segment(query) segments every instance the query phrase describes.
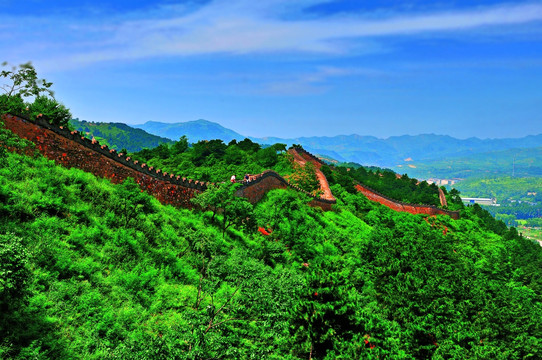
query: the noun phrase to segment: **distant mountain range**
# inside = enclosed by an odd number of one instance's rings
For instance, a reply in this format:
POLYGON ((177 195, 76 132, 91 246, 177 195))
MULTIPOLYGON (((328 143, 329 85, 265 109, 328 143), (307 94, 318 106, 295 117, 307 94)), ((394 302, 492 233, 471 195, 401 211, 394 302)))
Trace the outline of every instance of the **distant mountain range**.
POLYGON ((220 124, 200 119, 200 120, 191 121, 179 123, 166 123, 150 121, 140 125, 133 125, 133 127, 147 131, 149 133, 177 141, 180 137, 184 135, 188 138, 189 142, 194 143, 203 140, 221 139, 226 143, 230 142, 233 139, 242 140, 246 137, 222 126, 220 124))
POLYGON ((477 138, 459 139, 443 135, 423 134, 414 136, 407 135, 390 137, 385 140, 370 136, 350 135, 342 135, 331 137, 305 137, 293 139, 269 138, 257 139, 261 142, 281 142, 289 144, 296 143, 300 144, 309 151, 318 154, 332 157, 342 162, 355 162, 365 165, 372 165, 384 167, 391 167, 411 161, 419 161, 440 160, 444 158, 459 157, 467 157, 477 154, 503 150, 542 147, 542 135, 532 136, 516 139, 490 139, 482 140, 477 138))
POLYGON ((475 153, 467 157, 444 157, 441 159, 435 159, 423 161, 413 161, 405 162, 392 168, 397 173, 407 173, 409 176, 421 179, 435 178, 446 179, 463 179, 477 177, 491 178, 505 176, 520 178, 527 177, 542 177, 542 147, 535 147, 531 148, 515 148, 497 151, 475 153))
MULTIPOLYGON (((288 145, 299 144, 311 153, 340 162, 353 162, 368 166, 376 166, 389 168, 399 173, 406 173, 410 176, 420 178, 438 177, 442 178, 461 177, 469 177, 474 174, 483 175, 511 174, 515 171, 516 176, 542 176, 542 134, 520 138, 496 139, 481 139, 475 138, 457 139, 450 136, 430 134, 396 136, 385 139, 381 139, 371 136, 362 136, 353 134, 328 137, 302 137, 290 139, 286 138, 270 137, 259 138, 249 137, 253 141, 264 144, 284 143, 288 145)), ((110 144, 114 144, 121 148, 125 147, 130 151, 136 151, 144 147, 150 148, 171 140, 177 140, 185 134, 192 143, 202 140, 220 139, 227 143, 233 139, 242 140, 245 136, 216 123, 204 120, 198 120, 180 123, 166 123, 150 121, 140 125, 134 125, 135 129, 125 124, 81 123, 72 123, 81 130, 92 133, 95 137, 102 137, 110 144), (129 144, 135 144, 136 150, 128 149, 129 144), (131 135, 120 135, 119 131, 126 131, 131 135)))
MULTIPOLYGON (((439 161, 445 158, 467 158, 476 154, 489 153, 502 150, 536 148, 542 147, 542 134, 520 138, 498 139, 481 139, 475 138, 457 139, 450 136, 430 134, 396 136, 385 139, 381 139, 371 136, 363 136, 355 135, 341 135, 330 137, 302 137, 290 139, 286 138, 270 137, 259 138, 249 137, 253 141, 263 144, 285 143, 289 146, 293 144, 299 144, 312 153, 335 159, 341 162, 354 162, 366 165, 395 168, 399 165, 406 165, 412 162, 418 162, 439 161)), ((204 120, 199 120, 182 123, 169 124, 157 122, 148 122, 142 125, 136 125, 136 127, 157 135, 177 140, 181 135, 187 135, 189 141, 194 142, 204 139, 221 139, 226 142, 236 139, 241 140, 244 136, 232 130, 225 128, 218 124, 204 120)))

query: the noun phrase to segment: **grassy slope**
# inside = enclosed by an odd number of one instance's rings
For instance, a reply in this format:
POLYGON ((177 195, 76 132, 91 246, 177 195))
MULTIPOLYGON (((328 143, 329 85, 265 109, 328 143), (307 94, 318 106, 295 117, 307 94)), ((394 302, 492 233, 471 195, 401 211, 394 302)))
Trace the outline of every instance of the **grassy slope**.
POLYGON ((325 213, 306 207, 294 192, 274 191, 256 207, 253 217, 257 225, 272 227, 274 233, 268 239, 251 228, 229 230, 224 239, 208 215, 161 205, 155 199, 127 185, 116 186, 76 169, 66 170, 40 157, 34 159, 14 154, 0 155, 0 240, 19 239, 29 255, 26 305, 11 309, 2 320, 1 358, 188 358, 211 357, 234 358, 306 358, 312 348, 314 358, 369 358, 400 355, 404 358, 424 358, 447 355, 458 358, 522 358, 530 353, 541 357, 541 256, 540 249, 506 231, 499 236, 489 228, 502 229, 473 209, 465 210, 462 220, 453 221, 445 216, 425 223, 422 217, 398 213, 370 203, 360 195, 347 194, 337 184, 333 190, 339 201, 337 211, 325 213))
POLYGON ((515 177, 542 177, 542 148, 531 148, 529 149, 515 149, 477 154, 467 157, 453 157, 440 160, 423 162, 413 161, 405 163, 400 167, 394 167, 393 170, 399 173, 407 173, 413 177, 424 179, 433 177, 446 179, 453 178, 487 177, 500 176, 511 176, 514 168, 515 177))

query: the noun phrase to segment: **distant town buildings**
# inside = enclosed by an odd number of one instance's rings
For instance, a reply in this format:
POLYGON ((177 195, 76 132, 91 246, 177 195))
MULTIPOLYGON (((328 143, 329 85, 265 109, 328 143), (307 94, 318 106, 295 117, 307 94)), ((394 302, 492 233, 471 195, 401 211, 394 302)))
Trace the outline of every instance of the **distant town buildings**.
POLYGON ((434 184, 439 186, 448 185, 453 185, 463 179, 456 178, 450 179, 445 179, 431 178, 426 180, 426 182, 429 184, 434 184))
POLYGON ((461 198, 464 204, 475 204, 491 206, 500 206, 500 204, 497 204, 497 202, 496 198, 475 198, 463 197, 461 198))

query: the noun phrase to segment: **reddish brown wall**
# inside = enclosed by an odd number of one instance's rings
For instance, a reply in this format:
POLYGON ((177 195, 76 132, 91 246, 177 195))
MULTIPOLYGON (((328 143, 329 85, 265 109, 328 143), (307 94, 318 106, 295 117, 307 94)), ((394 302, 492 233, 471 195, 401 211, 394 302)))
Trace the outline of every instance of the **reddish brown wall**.
POLYGON ((459 212, 455 211, 450 211, 438 208, 433 206, 427 205, 421 205, 409 204, 400 202, 393 200, 370 189, 364 186, 358 184, 354 187, 360 192, 364 194, 369 200, 374 201, 386 206, 391 209, 402 212, 407 212, 413 214, 440 215, 447 215, 455 219, 459 219, 459 212))
POLYGON ((295 148, 295 151, 300 154, 301 157, 307 161, 313 163, 319 170, 323 164, 324 166, 324 162, 323 162, 318 158, 314 155, 302 148, 295 148))
MULTIPOLYGON (((359 192, 363 193, 368 199, 379 203, 386 206, 391 209, 402 212, 407 212, 413 214, 440 215, 447 215, 455 219, 459 219, 459 212, 455 211, 450 211, 438 208, 434 206, 426 205, 420 205, 404 203, 391 199, 368 188, 359 184, 355 186, 359 192)), ((311 162, 320 168, 323 163, 322 161, 312 154, 303 149, 295 149, 302 157, 304 159, 311 162)), ((442 206, 447 206, 446 198, 442 190, 439 187, 439 197, 442 206)), ((401 177, 397 173, 398 178, 401 177)))
MULTIPOLYGON (((68 168, 75 167, 102 177, 110 179, 115 183, 123 182, 126 178, 131 177, 145 190, 154 196, 163 203, 186 208, 193 208, 190 199, 207 188, 208 183, 191 180, 174 176, 132 161, 116 152, 82 137, 80 133, 75 132, 71 133, 64 129, 52 126, 42 120, 31 122, 19 117, 8 115, 2 117, 6 128, 12 131, 19 136, 35 143, 37 148, 43 155, 68 168)), ((266 192, 275 189, 283 189, 289 187, 313 197, 309 205, 320 207, 327 212, 337 202, 333 199, 317 198, 290 184, 276 172, 267 171, 255 177, 254 181, 238 190, 237 195, 247 198, 251 203, 255 203, 262 199, 266 192)), ((424 214, 431 215, 444 214, 456 219, 460 217, 458 212, 449 211, 430 206, 406 204, 392 200, 361 185, 355 187, 371 200, 378 202, 392 209, 413 214, 424 214)), ((308 153, 302 151, 302 156, 307 160, 314 163, 318 161, 315 157, 308 153)))
MULTIPOLYGON (((2 117, 5 127, 21 137, 34 142, 40 153, 59 164, 69 168, 75 167, 91 173, 97 176, 110 179, 115 183, 119 183, 130 177, 134 178, 141 188, 154 196, 163 203, 186 208, 192 208, 191 198, 196 194, 205 190, 210 184, 178 177, 130 160, 124 156, 84 137, 79 132, 70 132, 64 129, 53 126, 42 120, 29 121, 20 117, 6 115, 2 117)), ((240 189, 237 194, 246 198, 252 203, 258 202, 266 192, 274 189, 290 187, 298 191, 306 193, 300 189, 289 185, 285 179, 275 172, 267 171, 256 176, 254 181, 240 189)), ((318 206, 326 210, 330 210, 335 201, 313 198, 309 204, 313 206, 318 206)))
POLYGON ((276 189, 285 189, 288 187, 288 183, 281 177, 277 174, 273 172, 269 171, 262 174, 249 184, 242 187, 236 192, 236 195, 247 198, 253 205, 262 199, 266 192, 276 189))
POLYGON ((282 189, 291 188, 299 192, 301 192, 311 197, 312 199, 309 203, 310 206, 322 208, 325 211, 331 211, 332 205, 336 203, 336 200, 332 200, 315 197, 303 190, 290 184, 276 172, 269 170, 255 177, 255 179, 248 184, 242 187, 237 191, 236 195, 247 198, 253 204, 261 200, 268 191, 275 189, 282 189))
POLYGON ((191 198, 197 193, 202 191, 206 188, 206 184, 184 179, 172 178, 154 169, 148 169, 140 164, 133 162, 117 153, 81 137, 79 133, 71 133, 62 129, 57 129, 53 131, 51 126, 43 123, 39 125, 21 118, 12 116, 3 116, 5 127, 19 136, 35 143, 38 150, 46 157, 68 168, 75 167, 102 177, 111 179, 112 182, 117 183, 124 181, 127 177, 132 177, 145 190, 154 196, 163 203, 188 208, 192 208, 191 198))

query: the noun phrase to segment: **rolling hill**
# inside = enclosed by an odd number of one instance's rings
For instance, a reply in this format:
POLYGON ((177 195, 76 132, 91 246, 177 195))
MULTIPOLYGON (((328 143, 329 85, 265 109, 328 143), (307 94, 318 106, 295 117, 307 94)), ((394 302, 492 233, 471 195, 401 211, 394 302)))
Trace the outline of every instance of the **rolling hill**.
POLYGON ((70 124, 73 128, 86 134, 90 137, 93 137, 101 143, 117 150, 125 149, 129 152, 134 152, 139 151, 145 148, 153 148, 163 143, 170 144, 174 142, 169 139, 151 134, 141 129, 134 128, 122 123, 112 123, 92 122, 76 119, 71 119, 70 124))
POLYGON ((201 119, 199 120, 177 123, 165 123, 153 121, 149 121, 143 124, 133 126, 136 128, 141 129, 153 134, 175 140, 178 140, 181 136, 185 135, 190 142, 194 143, 201 140, 207 140, 220 139, 227 143, 233 139, 242 140, 246 137, 222 126, 220 124, 201 119))

